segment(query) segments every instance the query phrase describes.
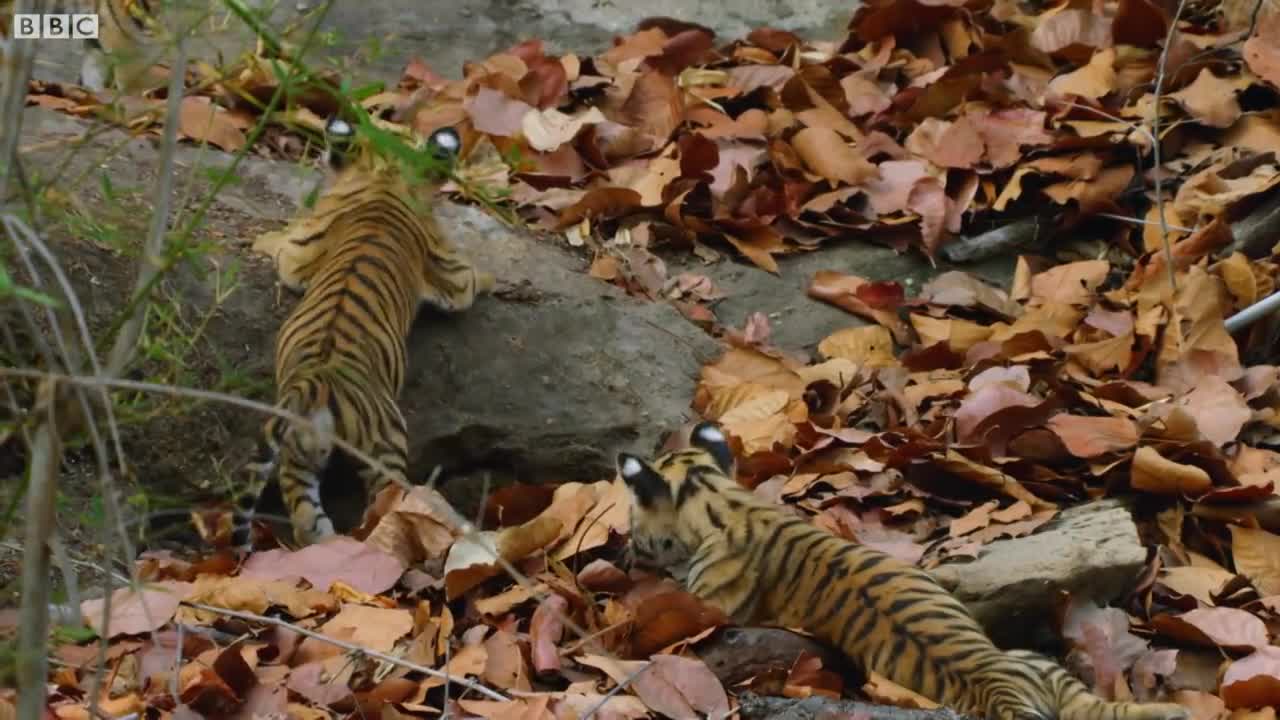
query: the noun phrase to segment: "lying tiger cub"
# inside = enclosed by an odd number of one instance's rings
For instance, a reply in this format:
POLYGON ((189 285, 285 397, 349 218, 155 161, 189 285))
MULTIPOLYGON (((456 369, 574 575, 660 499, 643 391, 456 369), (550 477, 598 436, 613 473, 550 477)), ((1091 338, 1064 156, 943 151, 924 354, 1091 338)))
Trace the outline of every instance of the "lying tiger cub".
MULTIPOLYGON (((495 286, 494 276, 477 270, 440 231, 430 213, 430 187, 412 187, 396 164, 352 151, 354 132, 350 124, 337 119, 329 124, 329 165, 334 174, 309 217, 297 222, 306 231, 292 241, 306 259, 280 270, 286 284, 305 286, 305 293, 278 333, 275 358, 277 407, 311 420, 310 428, 274 416, 264 424, 265 458, 248 468, 256 475, 251 507, 245 507, 232 541, 243 548, 249 541, 249 525, 269 479, 278 466, 278 480, 297 543, 306 544, 335 533, 334 524, 320 502, 321 477, 335 454, 333 434, 378 461, 390 474, 358 461, 358 472, 369 500, 390 483, 407 481, 407 426, 396 401, 406 378, 406 339, 420 306, 425 303, 446 311, 463 311, 495 286)), ((426 150, 450 160, 462 147, 457 132, 448 127, 431 134, 426 150)))
POLYGON ((800 628, 837 647, 863 667, 964 714, 1002 720, 1184 720, 1191 715, 1181 705, 1108 702, 1088 692, 1084 685, 1051 660, 1027 651, 1002 651, 994 645, 964 606, 923 571, 883 553, 836 537, 752 493, 734 482, 733 454, 720 427, 707 421, 692 429, 689 448, 666 453, 651 463, 633 455, 619 454, 616 467, 632 496, 630 551, 635 561, 667 572, 698 597, 720 608, 740 625, 767 624, 800 628))

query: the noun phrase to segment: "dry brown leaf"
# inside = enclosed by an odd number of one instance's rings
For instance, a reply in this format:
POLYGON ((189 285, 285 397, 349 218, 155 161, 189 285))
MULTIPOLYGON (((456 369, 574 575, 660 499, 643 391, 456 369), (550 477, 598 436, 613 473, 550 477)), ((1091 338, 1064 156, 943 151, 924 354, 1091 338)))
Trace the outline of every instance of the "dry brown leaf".
POLYGON ((1262 17, 1254 35, 1247 40, 1242 49, 1243 58, 1252 72, 1269 83, 1275 88, 1280 89, 1280 39, 1280 13, 1272 11, 1262 17))
POLYGON ((559 536, 563 526, 559 519, 546 515, 539 516, 521 525, 494 531, 477 532, 457 540, 450 549, 445 564, 445 574, 446 598, 451 600, 492 577, 498 576, 505 571, 499 559, 508 563, 518 562, 552 544, 559 536))
POLYGON ((1048 88, 1051 93, 1061 96, 1074 95, 1092 100, 1096 100, 1114 91, 1117 87, 1117 75, 1115 70, 1116 52, 1114 48, 1106 48, 1098 51, 1093 55, 1088 64, 1074 71, 1057 77, 1049 82, 1048 88))
POLYGON ((1104 260, 1091 260, 1064 264, 1032 276, 1030 289, 1032 298, 1046 302, 1074 305, 1091 305, 1096 288, 1105 280, 1110 269, 1110 264, 1104 260))
POLYGON ((1200 608, 1176 616, 1164 614, 1156 616, 1150 623, 1159 633, 1189 644, 1206 647, 1220 647, 1239 652, 1256 650, 1268 646, 1268 632, 1262 620, 1247 611, 1231 608, 1200 608))
POLYGON ((381 593, 391 588, 403 573, 404 567, 398 559, 375 547, 344 536, 336 536, 293 552, 278 549, 252 554, 241 569, 241 577, 271 580, 301 577, 311 583, 314 588, 327 591, 334 582, 341 581, 361 591, 373 594, 381 593))
POLYGON ((569 611, 568 601, 560 594, 549 594, 539 605, 532 616, 529 627, 531 661, 536 674, 558 671, 561 666, 560 656, 558 646, 563 634, 565 617, 569 611))
MULTIPOLYGON (((319 590, 298 588, 296 581, 284 580, 268 580, 247 576, 222 577, 209 575, 204 575, 197 578, 184 600, 227 609, 263 614, 270 607, 284 607, 293 618, 304 618, 319 612, 331 612, 337 609, 337 599, 328 593, 319 590)), ((177 613, 182 621, 207 624, 218 618, 217 614, 184 607, 177 613)))
POLYGON ((818 347, 819 352, 825 359, 842 358, 866 367, 891 367, 899 364, 893 353, 893 340, 887 329, 881 325, 850 328, 836 332, 821 341, 818 347))
POLYGON ((830 182, 859 185, 878 176, 878 169, 859 153, 846 143, 843 137, 833 129, 809 127, 801 130, 792 138, 792 144, 800 158, 811 171, 830 182))
POLYGON ((1093 458, 1107 453, 1130 449, 1137 444, 1139 438, 1138 429, 1134 422, 1126 418, 1112 417, 1089 417, 1060 413, 1051 418, 1046 427, 1056 434, 1066 448, 1071 454, 1081 458, 1093 458))
POLYGON ((91 628, 100 635, 112 638, 122 635, 136 635, 157 630, 172 619, 181 601, 193 587, 189 582, 164 581, 147 585, 136 591, 128 587, 116 589, 112 594, 110 616, 104 615, 105 599, 87 600, 81 603, 80 611, 91 628))
POLYGON ((384 514, 366 539, 366 543, 397 559, 407 567, 442 557, 461 533, 449 517, 441 511, 449 504, 434 488, 417 485, 401 496, 394 507, 384 514))
POLYGON ((1193 597, 1208 607, 1215 604, 1212 598, 1213 594, 1221 590, 1227 583, 1235 578, 1235 574, 1220 567, 1182 566, 1161 569, 1159 582, 1175 592, 1193 597))
POLYGON ((1237 571, 1249 578, 1254 584, 1262 595, 1280 595, 1280 536, 1261 529, 1231 525, 1232 553, 1237 571))
POLYGON ((1232 709, 1243 708, 1275 707, 1280 705, 1280 647, 1268 646, 1259 649, 1253 653, 1230 664, 1223 675, 1221 686, 1221 696, 1227 707, 1232 709))
POLYGON ((1197 426, 1204 437, 1220 447, 1235 440, 1244 426, 1252 416, 1252 411, 1239 392, 1220 377, 1210 376, 1202 379, 1179 403, 1195 420, 1197 426))
POLYGON ((1198 467, 1175 462, 1163 457, 1160 453, 1150 446, 1139 447, 1134 456, 1131 468, 1130 483, 1133 488, 1147 492, 1191 496, 1198 495, 1210 489, 1212 481, 1207 472, 1198 467))
POLYGON ((486 682, 502 689, 527 692, 531 689, 523 653, 515 635, 511 632, 499 629, 487 638, 483 643, 486 653, 486 664, 482 676, 486 682))
POLYGON ((244 146, 246 138, 237 122, 225 108, 214 104, 209 97, 195 95, 189 95, 182 98, 179 115, 179 135, 199 142, 206 142, 226 152, 236 152, 244 146))
POLYGON ((1219 78, 1207 68, 1203 68, 1192 83, 1169 96, 1183 106, 1186 111, 1202 123, 1211 127, 1220 128, 1230 127, 1241 115, 1242 111, 1235 94, 1249 85, 1246 80, 1242 86, 1241 81, 1228 78, 1219 78))

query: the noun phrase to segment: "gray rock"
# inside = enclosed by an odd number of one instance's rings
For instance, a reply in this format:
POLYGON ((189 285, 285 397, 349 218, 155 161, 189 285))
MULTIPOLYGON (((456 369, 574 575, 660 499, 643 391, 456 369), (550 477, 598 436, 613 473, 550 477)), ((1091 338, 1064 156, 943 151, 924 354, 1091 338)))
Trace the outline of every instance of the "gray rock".
POLYGON ((1141 543, 1129 509, 1120 501, 1112 499, 1093 502, 1063 511, 1060 516, 1031 536, 994 542, 986 546, 976 561, 945 564, 930 572, 972 610, 998 645, 1010 647, 1043 647, 1054 643, 1051 618, 1057 591, 1067 591, 1075 598, 1103 605, 1114 602, 1132 589, 1134 581, 1146 565, 1147 551, 1141 543))

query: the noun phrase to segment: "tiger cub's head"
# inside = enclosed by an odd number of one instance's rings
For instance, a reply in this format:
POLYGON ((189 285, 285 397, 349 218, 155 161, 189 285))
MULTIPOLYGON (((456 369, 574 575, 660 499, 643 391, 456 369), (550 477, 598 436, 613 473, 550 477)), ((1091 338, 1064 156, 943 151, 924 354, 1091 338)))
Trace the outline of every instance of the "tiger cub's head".
MULTIPOLYGON (((336 117, 329 121, 325 129, 326 148, 324 154, 324 165, 332 177, 339 178, 357 173, 391 173, 397 166, 396 160, 381 157, 370 149, 367 144, 357 137, 356 127, 342 118, 336 117)), ((446 164, 452 164, 457 158, 462 148, 462 139, 457 130, 446 126, 436 130, 424 141, 420 141, 413 145, 414 151, 423 152, 446 164)))
POLYGON ((722 503, 725 494, 738 487, 734 479, 734 457, 723 429, 711 421, 696 424, 689 434, 688 447, 663 454, 651 462, 625 452, 617 456, 617 471, 632 496, 629 559, 640 565, 664 570, 683 582, 690 561, 701 544, 710 537, 722 535, 725 528, 722 503))

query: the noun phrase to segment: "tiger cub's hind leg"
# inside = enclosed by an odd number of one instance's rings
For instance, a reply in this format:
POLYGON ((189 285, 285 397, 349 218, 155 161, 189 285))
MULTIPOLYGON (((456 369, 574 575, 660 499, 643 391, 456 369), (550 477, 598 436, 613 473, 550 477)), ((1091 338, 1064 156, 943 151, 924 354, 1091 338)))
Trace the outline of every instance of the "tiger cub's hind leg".
POLYGON ((365 491, 366 505, 363 524, 367 526, 372 521, 392 508, 379 506, 379 497, 386 488, 393 486, 404 488, 408 485, 408 455, 406 422, 396 402, 390 400, 380 404, 381 422, 377 423, 376 435, 370 438, 369 455, 383 467, 377 467, 361 461, 358 473, 365 491))
POLYGON ((296 543, 305 545, 335 534, 334 524, 322 504, 320 490, 324 472, 333 453, 335 428, 333 413, 326 406, 310 413, 311 427, 289 424, 282 434, 279 468, 279 487, 289 514, 296 543))

